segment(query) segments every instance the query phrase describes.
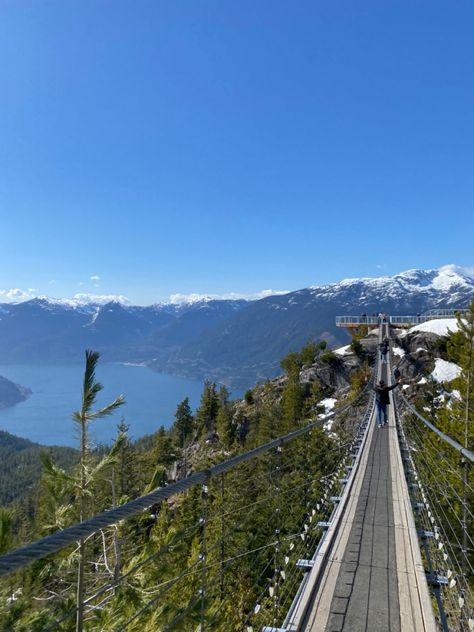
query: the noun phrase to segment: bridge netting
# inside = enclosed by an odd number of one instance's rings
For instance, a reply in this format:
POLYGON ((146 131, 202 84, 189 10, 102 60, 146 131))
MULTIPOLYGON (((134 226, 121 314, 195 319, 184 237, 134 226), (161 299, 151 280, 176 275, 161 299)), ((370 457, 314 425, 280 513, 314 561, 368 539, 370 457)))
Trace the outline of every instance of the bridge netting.
POLYGON ((121 630, 259 630, 265 625, 275 626, 283 621, 316 549, 322 539, 346 484, 350 466, 360 446, 360 437, 371 392, 368 386, 358 399, 331 413, 265 445, 216 465, 206 461, 196 474, 45 538, 0 558, 0 572, 3 576, 0 629, 22 631, 121 630), (86 567, 84 592, 77 595, 77 572, 79 544, 82 539, 85 547, 86 567))
MULTIPOLYGON (((207 630, 238 631, 284 630, 296 599, 326 538, 339 506, 349 492, 353 467, 362 452, 368 424, 373 423, 374 400, 371 387, 379 366, 359 397, 330 414, 259 447, 214 465, 211 458, 193 475, 0 557, 1 590, 0 630, 37 631, 188 631, 207 630), (79 541, 85 544, 86 560, 85 587, 81 595, 76 591, 79 541)), ((395 411, 399 443, 411 496, 426 575, 436 607, 437 624, 441 630, 474 630, 474 484, 472 474, 474 454, 437 429, 435 421, 426 419, 426 412, 415 407, 400 393, 395 394, 395 411)))
POLYGON ((428 582, 436 601, 439 627, 445 632, 451 630, 470 631, 474 629, 474 454, 437 428, 434 420, 427 419, 427 410, 420 411, 407 400, 402 393, 397 393, 397 406, 396 411, 398 435, 413 507, 428 582))

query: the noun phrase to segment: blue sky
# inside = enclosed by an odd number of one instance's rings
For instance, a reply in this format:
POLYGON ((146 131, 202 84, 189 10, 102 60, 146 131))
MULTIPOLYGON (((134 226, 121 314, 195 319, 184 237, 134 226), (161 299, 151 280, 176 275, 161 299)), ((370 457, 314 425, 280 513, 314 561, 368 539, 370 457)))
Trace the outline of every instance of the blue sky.
POLYGON ((349 277, 388 274, 415 267, 437 267, 447 263, 473 266, 474 202, 474 49, 472 0, 320 0, 316 1, 246 0, 136 0, 0 0, 0 292, 13 288, 61 297, 83 292, 126 295, 135 303, 151 303, 175 293, 253 293, 268 288, 287 290, 349 277))

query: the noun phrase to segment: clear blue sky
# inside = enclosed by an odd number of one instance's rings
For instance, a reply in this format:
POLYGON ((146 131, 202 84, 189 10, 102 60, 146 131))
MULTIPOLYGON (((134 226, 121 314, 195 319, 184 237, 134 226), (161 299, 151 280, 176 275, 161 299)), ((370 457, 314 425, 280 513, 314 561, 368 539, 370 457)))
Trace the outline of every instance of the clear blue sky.
POLYGON ((71 296, 77 292, 120 293, 139 303, 150 303, 176 292, 254 292, 267 288, 288 290, 351 276, 388 274, 414 267, 437 267, 446 263, 474 265, 474 3, 470 0, 287 0, 0 0, 0 290, 33 288, 44 295, 71 296))

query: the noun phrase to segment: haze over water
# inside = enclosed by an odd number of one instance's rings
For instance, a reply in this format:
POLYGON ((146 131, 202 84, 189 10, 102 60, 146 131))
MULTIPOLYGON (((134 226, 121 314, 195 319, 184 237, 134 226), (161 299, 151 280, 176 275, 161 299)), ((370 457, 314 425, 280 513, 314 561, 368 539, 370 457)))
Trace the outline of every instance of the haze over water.
MULTIPOLYGON (((116 427, 122 416, 130 426, 130 437, 136 438, 156 431, 160 425, 168 427, 172 424, 177 404, 188 395, 193 411, 199 403, 203 382, 154 372, 145 367, 115 363, 104 363, 99 365, 95 376, 105 386, 98 399, 98 406, 108 403, 121 393, 125 396, 126 404, 113 415, 91 423, 92 435, 97 443, 110 443, 116 433, 116 427)), ((27 400, 13 407, 0 410, 0 429, 45 445, 78 445, 71 414, 80 408, 81 389, 84 367, 80 365, 61 365, 49 366, 27 365, 0 365, 0 374, 14 382, 30 388, 34 392, 27 400)))

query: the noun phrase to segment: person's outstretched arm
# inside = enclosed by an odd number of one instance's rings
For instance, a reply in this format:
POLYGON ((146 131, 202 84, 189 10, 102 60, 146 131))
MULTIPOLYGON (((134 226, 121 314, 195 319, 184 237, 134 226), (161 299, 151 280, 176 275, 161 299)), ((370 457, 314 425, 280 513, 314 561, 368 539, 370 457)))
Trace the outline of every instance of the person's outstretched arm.
POLYGON ((389 391, 392 390, 397 387, 400 386, 401 382, 401 380, 398 380, 396 383, 389 387, 388 388, 389 391))

